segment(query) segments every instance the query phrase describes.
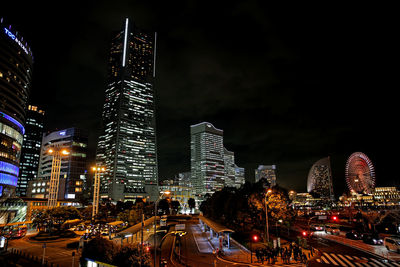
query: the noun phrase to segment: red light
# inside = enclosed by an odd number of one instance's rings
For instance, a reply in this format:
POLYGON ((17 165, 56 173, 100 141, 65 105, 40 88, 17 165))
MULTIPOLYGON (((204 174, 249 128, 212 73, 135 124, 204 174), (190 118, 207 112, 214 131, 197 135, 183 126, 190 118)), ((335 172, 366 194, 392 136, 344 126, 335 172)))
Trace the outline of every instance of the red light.
POLYGON ((335 222, 336 220, 337 222, 338 218, 337 216, 333 216, 332 218, 335 222))
POLYGON ((305 231, 303 231, 302 234, 303 236, 307 236, 307 232, 305 231))
POLYGON ((146 247, 146 252, 149 252, 150 250, 150 248, 148 247, 146 247))
POLYGON ((256 235, 253 236, 253 241, 256 242, 258 241, 258 236, 256 235))

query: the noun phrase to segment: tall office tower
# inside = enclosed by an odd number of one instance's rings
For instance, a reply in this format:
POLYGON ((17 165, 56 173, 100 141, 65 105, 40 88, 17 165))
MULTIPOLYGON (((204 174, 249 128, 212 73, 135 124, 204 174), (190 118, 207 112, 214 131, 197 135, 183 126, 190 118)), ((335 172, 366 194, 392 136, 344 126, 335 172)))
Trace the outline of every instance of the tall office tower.
POLYGON ((334 200, 334 197, 332 181, 332 175, 330 163, 330 157, 326 157, 319 160, 313 164, 310 170, 308 175, 307 186, 307 193, 313 193, 316 197, 321 198, 327 200, 334 200))
MULTIPOLYGON (((52 155, 46 152, 53 146, 57 146, 65 148, 69 151, 69 155, 61 157, 60 182, 59 188, 65 188, 65 192, 64 196, 58 195, 58 199, 77 199, 83 193, 83 189, 85 185, 87 152, 88 136, 85 132, 76 128, 69 128, 63 130, 47 133, 43 135, 41 152, 38 175, 38 179, 50 180, 52 165, 52 155), (61 178, 65 179, 65 185, 61 185, 61 178)), ((36 182, 34 180, 30 182, 36 182)))
POLYGON ((44 124, 44 118, 45 112, 41 110, 36 106, 29 105, 26 115, 26 121, 25 128, 24 141, 22 147, 21 157, 20 164, 20 170, 17 188, 16 187, 16 192, 18 196, 27 196, 27 190, 28 182, 33 179, 37 178, 41 147, 44 124))
POLYGON ((33 57, 29 47, 21 35, 10 25, 5 22, 3 18, 0 18, 0 200, 8 198, 14 194, 18 179, 21 148, 23 141, 25 119, 28 98, 30 92, 32 73, 33 57))
POLYGON ((257 169, 255 171, 255 182, 257 182, 261 179, 264 178, 267 180, 271 187, 275 186, 276 184, 276 165, 259 165, 257 169))
POLYGON ((235 187, 235 169, 234 152, 228 151, 224 146, 224 161, 225 181, 225 186, 230 187, 235 187))
POLYGON ((103 131, 99 139, 96 158, 97 163, 102 165, 107 169, 101 178, 100 196, 110 198, 115 201, 141 197, 148 197, 152 200, 158 199, 158 175, 155 118, 154 88, 155 62, 155 47, 156 35, 146 33, 137 28, 126 18, 124 27, 112 40, 108 64, 108 79, 102 116, 102 123, 103 131))
POLYGON ((240 188, 244 183, 245 185, 245 169, 241 167, 238 167, 235 163, 235 186, 236 188, 240 188))
POLYGON ((205 122, 194 125, 192 125, 190 129, 191 133, 191 178, 195 194, 201 198, 206 194, 211 194, 223 188, 225 181, 224 156, 223 135, 223 131, 214 127, 211 123, 205 122))
POLYGON ((192 187, 191 180, 191 172, 182 172, 184 173, 179 173, 177 178, 179 186, 182 186, 190 188, 192 187))

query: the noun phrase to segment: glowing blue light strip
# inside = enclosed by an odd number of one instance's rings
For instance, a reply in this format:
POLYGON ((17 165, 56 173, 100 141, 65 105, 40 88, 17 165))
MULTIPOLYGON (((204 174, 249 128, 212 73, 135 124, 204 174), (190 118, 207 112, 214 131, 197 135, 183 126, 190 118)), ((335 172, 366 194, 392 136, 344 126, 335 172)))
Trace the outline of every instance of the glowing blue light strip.
POLYGON ((0 184, 4 184, 13 186, 17 186, 17 182, 18 178, 15 176, 7 174, 1 173, 0 174, 0 184))
POLYGON ((123 53, 123 57, 122 66, 125 67, 126 55, 127 38, 128 24, 128 18, 126 18, 125 30, 124 35, 124 42, 123 53))
POLYGON ((18 176, 19 172, 19 168, 16 166, 12 164, 6 162, 0 161, 0 172, 6 172, 12 174, 16 176, 18 176))
POLYGON ((16 120, 10 116, 2 112, 0 112, 0 115, 14 124, 19 128, 23 135, 25 133, 25 129, 21 123, 20 123, 16 120))

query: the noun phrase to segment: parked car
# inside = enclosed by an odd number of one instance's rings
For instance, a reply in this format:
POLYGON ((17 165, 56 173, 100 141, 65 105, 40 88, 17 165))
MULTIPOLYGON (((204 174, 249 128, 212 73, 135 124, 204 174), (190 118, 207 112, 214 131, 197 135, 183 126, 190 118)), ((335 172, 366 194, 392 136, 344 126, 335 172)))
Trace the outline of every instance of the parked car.
POLYGON ((362 234, 354 230, 349 231, 351 232, 347 232, 345 236, 347 237, 345 238, 356 240, 358 240, 362 239, 362 234))
POLYGON ((324 230, 324 226, 323 225, 313 224, 310 226, 310 230, 315 231, 322 231, 324 230))
POLYGON ((339 235, 340 231, 338 227, 333 225, 326 225, 325 228, 325 232, 333 235, 339 235))
POLYGON ((363 233, 362 239, 364 243, 374 245, 383 245, 383 241, 379 236, 378 234, 365 233, 364 235, 363 233))
POLYGON ((400 238, 398 237, 385 237, 384 241, 384 245, 387 249, 389 251, 397 251, 395 252, 400 253, 400 238))

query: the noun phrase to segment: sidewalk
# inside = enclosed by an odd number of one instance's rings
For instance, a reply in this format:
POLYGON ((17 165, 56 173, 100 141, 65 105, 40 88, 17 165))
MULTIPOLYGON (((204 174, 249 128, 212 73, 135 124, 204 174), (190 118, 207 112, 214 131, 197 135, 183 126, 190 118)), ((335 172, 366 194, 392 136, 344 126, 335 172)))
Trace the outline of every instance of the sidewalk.
MULTIPOLYGON (((230 249, 224 248, 222 253, 220 253, 217 257, 219 260, 228 262, 233 263, 245 264, 249 266, 268 266, 272 264, 270 264, 258 262, 256 257, 254 251, 256 247, 261 247, 264 245, 259 243, 253 247, 253 254, 251 259, 251 254, 249 250, 244 247, 236 241, 231 238, 230 249)), ((219 246, 219 238, 215 237, 211 239, 209 237, 206 233, 202 231, 200 225, 196 225, 194 230, 201 233, 201 236, 197 235, 198 234, 194 235, 196 243, 201 244, 203 240, 207 240, 215 252, 219 246)), ((289 262, 290 266, 306 266, 298 261, 294 261, 292 256, 292 261, 289 262)), ((279 255, 274 265, 283 266, 288 264, 283 262, 279 255)), ((307 250, 302 250, 307 257, 309 259, 318 254, 314 252, 312 257, 311 255, 311 251, 307 250)), ((289 243, 285 240, 281 240, 281 246, 283 247, 288 246, 289 243)))

